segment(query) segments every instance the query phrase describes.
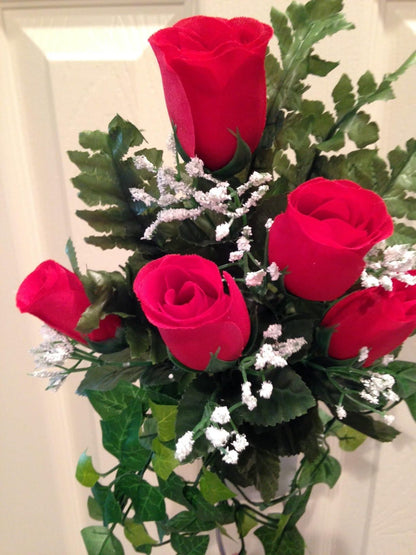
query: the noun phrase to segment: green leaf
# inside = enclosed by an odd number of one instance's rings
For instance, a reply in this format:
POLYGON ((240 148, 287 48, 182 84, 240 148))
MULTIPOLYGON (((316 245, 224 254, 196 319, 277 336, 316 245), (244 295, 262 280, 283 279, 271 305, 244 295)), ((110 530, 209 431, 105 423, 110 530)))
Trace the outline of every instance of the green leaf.
POLYGON ((124 550, 119 540, 115 537, 111 531, 106 528, 99 526, 90 526, 81 530, 81 534, 87 551, 88 555, 124 555, 124 550))
POLYGON ((94 390, 97 391, 108 391, 114 389, 121 380, 132 382, 137 381, 144 367, 136 366, 121 368, 119 364, 114 366, 108 365, 103 366, 99 365, 91 365, 87 370, 83 379, 77 389, 77 394, 82 395, 86 395, 88 391, 94 390))
POLYGON ((334 62, 322 60, 319 56, 315 55, 311 55, 309 58, 309 73, 315 75, 324 77, 328 74, 339 65, 339 62, 334 62))
POLYGON ((348 125, 348 137, 356 144, 358 148, 362 148, 377 141, 379 137, 377 124, 374 122, 370 122, 370 116, 364 112, 360 111, 352 118, 348 125))
POLYGON ((308 388, 297 373, 288 366, 273 371, 267 378, 273 383, 273 391, 270 399, 265 399, 259 398, 257 406, 253 411, 249 411, 245 405, 237 409, 233 414, 234 420, 239 422, 246 421, 261 426, 274 426, 289 421, 306 413, 311 408, 316 405, 315 399, 308 388))
POLYGON ((92 457, 86 455, 86 451, 84 451, 79 458, 76 469, 75 475, 77 480, 84 486, 88 487, 92 487, 96 483, 100 476, 100 475, 94 468, 92 462, 92 457))
POLYGON ((134 471, 139 471, 144 468, 149 458, 150 452, 139 441, 139 430, 143 421, 143 407, 140 399, 136 399, 114 418, 101 421, 102 435, 102 440, 104 448, 118 459, 123 466, 134 471))
POLYGON ((82 147, 94 151, 102 151, 110 154, 110 148, 107 133, 97 130, 93 131, 84 131, 79 134, 79 142, 82 147))
POLYGON ((238 173, 246 168, 250 165, 252 155, 250 148, 247 144, 241 137, 238 129, 236 130, 229 130, 237 139, 236 149, 232 159, 223 167, 211 173, 214 177, 222 179, 230 177, 238 173))
POLYGON ((173 471, 180 463, 175 457, 174 451, 165 446, 156 438, 152 442, 152 448, 154 453, 153 460, 153 468, 157 475, 164 480, 167 480, 173 471))
POLYGON ((108 126, 109 140, 113 157, 117 160, 121 160, 127 153, 130 147, 136 146, 140 146, 144 140, 144 138, 140 131, 132 124, 118 115, 116 115, 111 121, 108 126))
POLYGON ((345 144, 344 132, 342 130, 338 130, 331 138, 324 141, 316 145, 316 147, 318 150, 326 152, 331 151, 336 151, 341 149, 345 144))
POLYGON ((118 487, 121 492, 132 500, 133 505, 135 512, 135 516, 134 520, 137 522, 158 521, 163 520, 166 516, 166 511, 164 498, 160 490, 156 487, 132 474, 121 477, 118 483, 118 487))
POLYGON ((326 483, 331 488, 336 484, 341 472, 341 467, 338 461, 327 453, 326 452, 313 461, 304 461, 298 480, 297 479, 298 486, 302 488, 319 483, 326 483))
POLYGON ((343 6, 342 0, 314 0, 307 2, 306 6, 305 6, 310 18, 313 20, 319 20, 323 19, 328 18, 335 15, 342 10, 343 6))
POLYGON ((101 522, 103 519, 103 514, 102 509, 100 505, 94 497, 89 496, 87 501, 88 513, 91 518, 95 520, 97 520, 101 522))
POLYGON ((270 14, 270 19, 275 35, 278 40, 281 53, 282 57, 285 57, 292 43, 292 33, 290 28, 288 24, 288 20, 286 16, 276 8, 272 7, 270 14))
MULTIPOLYGON (((416 393, 416 363, 404 361, 393 361, 389 366, 387 370, 395 379, 394 391, 403 399, 404 399, 416 393)), ((386 368, 383 367, 380 371, 385 372, 386 368)))
POLYGON ((100 232, 109 233, 121 237, 127 237, 132 236, 134 237, 141 236, 144 230, 144 226, 139 221, 133 214, 132 211, 125 206, 121 207, 113 206, 104 209, 96 210, 77 210, 76 215, 81 219, 85 221, 95 230, 100 232))
POLYGON ((206 403, 209 401, 216 387, 215 381, 207 373, 199 373, 186 389, 178 406, 178 410, 176 422, 176 437, 180 437, 188 431, 193 429, 201 420, 204 413, 206 403))
POLYGON ((239 506, 236 511, 236 523, 239 533, 241 537, 245 537, 252 529, 258 525, 258 522, 255 517, 256 516, 254 512, 250 512, 249 508, 239 506))
POLYGON ((353 93, 353 88, 351 80, 346 74, 343 74, 333 89, 332 96, 335 104, 335 108, 339 118, 341 117, 351 110, 355 104, 355 97, 353 93))
POLYGON ((78 277, 80 276, 80 272, 77 258, 75 248, 74 246, 71 238, 70 237, 67 241, 65 248, 65 251, 67 255, 71 265, 73 271, 78 277))
POLYGON ((412 416, 415 421, 416 421, 416 393, 407 398, 405 401, 412 416))
POLYGON ((172 547, 178 555, 204 555, 208 546, 209 540, 209 536, 185 536, 174 533, 171 536, 171 541, 172 547))
POLYGON ((154 545, 159 543, 151 537, 147 532, 143 524, 138 523, 131 519, 126 519, 124 523, 124 532, 125 536, 135 548, 145 545, 154 545))
POLYGON ((146 393, 135 385, 124 381, 120 381, 115 388, 109 391, 87 391, 88 398, 94 408, 103 420, 108 420, 117 417, 129 406, 137 400, 144 402, 146 401, 147 397, 146 393))
POLYGON ((161 442, 168 442, 176 437, 175 428, 176 420, 176 416, 178 411, 178 407, 174 405, 161 405, 154 403, 150 401, 149 404, 153 416, 157 422, 158 430, 158 436, 161 442))
POLYGON ((192 533, 197 533, 203 531, 207 531, 216 528, 216 522, 212 520, 208 521, 199 519, 195 512, 187 511, 182 511, 176 515, 165 524, 163 526, 167 533, 177 532, 192 533))
POLYGON ((396 429, 380 421, 373 420, 371 416, 357 413, 349 412, 343 421, 344 423, 358 431, 381 442, 391 442, 399 433, 396 429))
POLYGON ((102 518, 104 526, 108 526, 111 523, 121 523, 123 517, 119 503, 117 501, 113 492, 109 486, 104 486, 97 481, 92 488, 92 492, 95 500, 98 504, 102 513, 102 518))
POLYGON ((341 448, 345 451, 353 451, 359 447, 367 438, 366 435, 346 425, 339 422, 336 422, 331 428, 331 432, 333 432, 339 440, 339 444, 341 448))
POLYGON ((204 468, 202 476, 199 483, 200 489, 202 494, 207 501, 213 505, 219 502, 235 497, 236 494, 229 489, 220 479, 217 474, 216 474, 205 469, 204 468))
POLYGON ((359 78, 358 83, 358 93, 360 97, 367 96, 374 93, 376 91, 377 87, 373 74, 369 71, 368 71, 359 78))
POLYGON ((305 551, 305 543, 302 537, 296 528, 286 529, 282 535, 276 523, 276 527, 274 528, 270 526, 262 526, 255 531, 255 535, 259 538, 263 545, 265 553, 265 555, 303 555, 305 551))

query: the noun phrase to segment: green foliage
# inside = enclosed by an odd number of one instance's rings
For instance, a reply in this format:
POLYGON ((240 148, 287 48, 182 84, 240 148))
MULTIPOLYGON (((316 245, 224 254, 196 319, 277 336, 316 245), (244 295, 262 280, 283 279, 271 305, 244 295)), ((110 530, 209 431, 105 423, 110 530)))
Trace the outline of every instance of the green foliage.
POLYGON ((88 555, 124 555, 124 550, 119 540, 113 535, 111 531, 104 527, 98 526, 90 526, 81 530, 81 534, 87 551, 88 555))

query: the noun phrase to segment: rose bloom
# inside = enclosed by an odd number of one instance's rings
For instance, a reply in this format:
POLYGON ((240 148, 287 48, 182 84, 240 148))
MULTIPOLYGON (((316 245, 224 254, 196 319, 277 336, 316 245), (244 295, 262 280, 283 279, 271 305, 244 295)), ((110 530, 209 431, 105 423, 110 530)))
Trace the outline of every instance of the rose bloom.
POLYGON ((337 302, 326 314, 322 322, 322 326, 334 328, 330 341, 328 354, 333 358, 346 359, 358 356, 360 349, 366 346, 369 350, 369 355, 363 366, 369 366, 376 360, 397 348, 416 329, 416 286, 409 286, 393 278, 393 291, 387 291, 380 287, 374 287, 354 292, 337 302))
POLYGON ((264 130, 266 114, 266 88, 264 62, 267 44, 273 33, 272 28, 254 19, 241 17, 229 20, 215 17, 195 16, 180 21, 172 27, 160 30, 150 37, 149 41, 156 55, 160 68, 168 112, 181 146, 188 156, 201 158, 207 167, 213 170, 223 167, 231 160, 236 149, 236 134, 237 130, 253 152, 257 146, 264 130))
POLYGON ((140 270, 133 284, 133 289, 140 302, 144 313, 150 322, 157 327, 163 339, 173 356, 188 367, 197 370, 204 370, 209 363, 211 354, 218 353, 218 358, 227 361, 235 360, 240 356, 249 339, 250 331, 250 321, 244 299, 234 280, 227 272, 222 272, 228 288, 228 293, 225 292, 220 272, 214 263, 197 255, 181 255, 171 254, 150 262, 140 270))
POLYGON ((269 234, 269 262, 275 262, 281 270, 288 270, 283 281, 288 291, 302 298, 317 301, 326 301, 333 300, 342 295, 357 281, 364 267, 363 257, 375 244, 391 235, 393 231, 393 222, 381 197, 375 193, 347 180, 328 180, 320 177, 305 182, 288 195, 288 205, 286 211, 275 218, 269 234))
POLYGON ((36 316, 49 326, 57 331, 82 343, 87 344, 86 337, 94 342, 103 341, 114 337, 117 330, 121 324, 120 318, 115 315, 109 315, 100 321, 100 327, 86 336, 79 333, 76 329, 79 320, 86 309, 91 304, 85 292, 81 281, 76 274, 68 270, 53 260, 48 260, 41 263, 32 273, 28 275, 19 287, 16 297, 16 304, 22 313, 29 313, 36 316))

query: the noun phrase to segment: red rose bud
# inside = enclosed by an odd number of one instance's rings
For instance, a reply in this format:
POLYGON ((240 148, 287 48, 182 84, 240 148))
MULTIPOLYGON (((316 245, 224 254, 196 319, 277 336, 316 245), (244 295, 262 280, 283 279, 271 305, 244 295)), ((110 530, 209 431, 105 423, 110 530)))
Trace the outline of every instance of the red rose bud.
MULTIPOLYGON (((16 297, 16 303, 21 312, 26 312, 36 316, 49 326, 57 331, 82 343, 87 343, 86 338, 75 329, 81 316, 86 309, 91 304, 84 290, 81 280, 73 273, 54 261, 48 260, 39 265, 32 273, 28 275, 19 287, 16 297)), ((98 342, 113 338, 121 323, 120 318, 115 315, 109 315, 100 321, 100 327, 85 336, 92 341, 98 342)))
POLYGON ((235 360, 240 356, 249 339, 250 331, 250 321, 244 299, 234 280, 227 272, 223 273, 228 289, 228 293, 224 293, 224 287, 219 270, 213 262, 197 255, 179 255, 173 254, 150 262, 140 270, 133 284, 133 289, 148 320, 159 329, 162 338, 174 357, 188 367, 197 370, 203 370, 208 366, 211 354, 218 353, 218 358, 227 361, 235 360))
POLYGON ((327 313, 322 322, 323 327, 333 327, 334 331, 331 337, 328 354, 333 358, 342 359, 348 359, 358 356, 361 348, 365 347, 369 348, 369 355, 363 366, 369 366, 377 359, 389 353, 401 345, 416 327, 416 286, 409 286, 393 278, 393 291, 387 291, 380 287, 374 287, 352 293, 335 304, 327 313))
POLYGON ((329 180, 322 178, 315 178, 304 183, 288 195, 288 205, 286 211, 275 218, 269 234, 269 262, 275 262, 280 269, 288 271, 283 280, 288 291, 302 298, 317 301, 326 301, 333 300, 342 295, 357 281, 364 267, 363 257, 375 244, 391 235, 393 231, 393 222, 381 197, 375 193, 347 180, 329 180))
POLYGON ((178 140, 188 156, 198 156, 211 171, 223 167, 233 158, 237 143, 235 135, 237 131, 253 152, 260 140, 265 125, 266 111, 266 88, 264 62, 267 44, 273 33, 272 28, 254 19, 241 17, 229 20, 213 17, 197 16, 181 20, 172 27, 160 30, 150 37, 149 41, 155 53, 160 67, 168 113, 177 133, 178 140))

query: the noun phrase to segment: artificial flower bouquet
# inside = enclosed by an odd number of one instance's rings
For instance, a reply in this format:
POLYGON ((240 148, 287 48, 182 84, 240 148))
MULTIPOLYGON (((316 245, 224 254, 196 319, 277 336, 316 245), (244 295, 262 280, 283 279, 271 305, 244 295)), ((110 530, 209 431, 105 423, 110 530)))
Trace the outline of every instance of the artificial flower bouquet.
POLYGON ((390 152, 386 163, 375 148, 380 130, 363 108, 368 103, 393 98, 391 83, 415 60, 414 54, 396 71, 377 83, 368 71, 354 85, 344 73, 332 91, 334 106, 328 110, 321 101, 305 98, 308 75, 326 76, 338 64, 318 57, 312 48, 324 37, 352 27, 343 17, 341 0, 311 0, 305 4, 292 3, 285 14, 271 9, 272 27, 249 18, 224 19, 199 16, 187 18, 149 38, 160 67, 173 134, 169 145, 175 164, 165 167, 162 151, 143 145, 144 137, 134 125, 116 115, 107 130, 80 133, 81 150, 68 153, 81 172, 72 180, 87 208, 76 213, 99 233, 85 239, 91 246, 132 250, 123 268, 109 272, 80 269, 71 240, 66 244, 72 272, 51 260, 41 263, 22 283, 16 296, 19 309, 37 316, 46 324, 44 342, 35 350, 36 375, 49 378, 49 387, 56 390, 70 373, 83 372, 77 393, 86 397, 101 419, 103 447, 118 460, 108 472, 97 472, 89 455, 82 453, 75 474, 92 492, 88 500, 89 514, 103 523, 81 530, 89 555, 119 555, 125 551, 115 533, 120 526, 135 552, 147 553, 168 542, 177 554, 205 554, 209 540, 208 530, 216 529, 241 541, 240 555, 246 554, 245 537, 252 529, 268 554, 304 554, 305 542, 296 527, 316 483, 336 484, 341 466, 330 453, 328 437, 337 437, 342 448, 353 450, 368 437, 389 442, 397 435, 389 410, 404 399, 416 419, 416 364, 398 359, 400 347, 416 328, 416 232, 410 221, 416 213, 415 140, 390 152), (299 463, 287 491, 278 494, 280 461, 295 454, 299 463), (280 51, 278 58, 266 49, 274 32, 280 51), (165 498, 179 504, 175 514, 167 514, 165 498), (198 460, 197 470, 182 471, 181 465, 198 460), (255 500, 246 487, 254 485, 262 498, 255 500), (157 524, 157 532, 147 530, 149 521, 157 524))

